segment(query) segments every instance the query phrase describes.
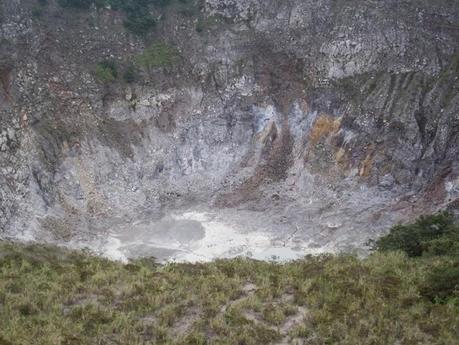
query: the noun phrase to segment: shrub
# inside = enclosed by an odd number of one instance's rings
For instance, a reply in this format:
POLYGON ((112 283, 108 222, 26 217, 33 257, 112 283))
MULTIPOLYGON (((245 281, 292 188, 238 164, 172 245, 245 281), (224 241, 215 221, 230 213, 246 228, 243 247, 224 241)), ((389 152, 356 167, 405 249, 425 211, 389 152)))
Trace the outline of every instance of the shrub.
POLYGON ((459 257, 459 244, 458 233, 450 232, 445 236, 443 236, 437 239, 435 239, 429 242, 426 250, 426 254, 431 256, 435 256, 454 255, 459 257))
POLYGON ((106 60, 102 62, 101 62, 96 66, 95 73, 96 78, 103 83, 108 83, 112 82, 116 80, 118 75, 117 70, 116 64, 114 61, 110 60, 106 60))
POLYGON ((454 264, 444 264, 441 266, 436 268, 429 274, 421 290, 422 295, 430 299, 430 300, 440 302, 440 303, 448 301, 448 299, 454 297, 459 298, 459 262, 455 262, 454 264))
MULTIPOLYGON (((153 5, 156 7, 165 7, 171 5, 173 1, 171 0, 57 0, 61 7, 70 8, 89 9, 93 3, 97 8, 101 8, 109 6, 114 10, 123 11, 126 16, 124 23, 125 28, 135 34, 142 36, 146 34, 155 27, 156 21, 150 13, 149 6, 153 5)), ((48 1, 46 0, 38 0, 41 1, 48 1)))
POLYGON ((145 50, 142 54, 138 56, 137 61, 140 65, 148 69, 164 66, 169 66, 173 64, 177 60, 178 56, 178 52, 173 48, 163 42, 159 42, 152 45, 145 50))
MULTIPOLYGON (((142 36, 146 35, 149 31, 155 27, 156 21, 151 14, 149 7, 151 5, 162 8, 172 4, 174 0, 58 0, 59 5, 63 7, 70 8, 89 9, 93 3, 97 8, 101 8, 110 6, 111 9, 117 11, 123 11, 126 16, 124 23, 124 27, 128 30, 137 35, 142 36)), ((188 4, 188 0, 180 0, 179 3, 183 4, 187 4, 188 7, 194 7, 194 4, 188 4)), ((45 2, 48 0, 38 0, 41 2, 45 2)))
POLYGON ((416 257, 424 254, 439 255, 447 255, 451 254, 457 249, 459 237, 459 225, 454 223, 454 217, 448 213, 444 212, 436 215, 425 216, 421 216, 414 224, 394 226, 387 235, 380 238, 375 242, 373 249, 380 251, 386 251, 399 250, 404 251, 409 257, 416 257))

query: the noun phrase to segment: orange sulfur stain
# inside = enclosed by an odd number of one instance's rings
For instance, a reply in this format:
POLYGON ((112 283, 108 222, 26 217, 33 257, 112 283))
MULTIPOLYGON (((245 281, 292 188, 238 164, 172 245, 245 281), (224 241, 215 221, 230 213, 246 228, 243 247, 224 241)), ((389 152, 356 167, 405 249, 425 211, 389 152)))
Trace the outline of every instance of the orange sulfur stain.
POLYGON ((313 145, 317 144, 321 139, 328 136, 333 133, 337 132, 340 126, 341 122, 341 118, 336 118, 326 115, 319 115, 315 122, 313 127, 309 135, 309 142, 313 145))

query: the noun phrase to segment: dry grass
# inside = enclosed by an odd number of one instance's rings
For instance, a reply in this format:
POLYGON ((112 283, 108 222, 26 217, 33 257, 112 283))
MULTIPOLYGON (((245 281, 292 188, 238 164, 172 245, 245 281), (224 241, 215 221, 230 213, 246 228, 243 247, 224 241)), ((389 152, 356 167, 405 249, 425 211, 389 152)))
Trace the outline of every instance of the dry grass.
POLYGON ((351 256, 332 256, 310 257, 284 265, 240 259, 217 261, 206 264, 180 264, 158 265, 150 260, 141 260, 125 265, 79 252, 72 252, 53 247, 0 243, 0 344, 260 344, 411 344, 457 344, 459 328, 459 304, 455 298, 449 303, 436 304, 420 295, 420 290, 431 268, 453 258, 412 259, 399 252, 377 253, 364 260, 351 256))

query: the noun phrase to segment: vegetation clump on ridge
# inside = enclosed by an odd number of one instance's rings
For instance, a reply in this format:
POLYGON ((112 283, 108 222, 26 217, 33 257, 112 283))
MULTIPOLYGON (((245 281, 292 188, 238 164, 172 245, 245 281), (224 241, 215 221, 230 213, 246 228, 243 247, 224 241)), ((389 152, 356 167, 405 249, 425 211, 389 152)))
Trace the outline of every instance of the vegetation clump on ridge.
MULTIPOLYGON (((159 41, 152 44, 134 58, 134 63, 130 62, 124 69, 122 76, 124 81, 128 83, 132 83, 138 81, 138 70, 143 69, 148 72, 156 68, 162 67, 163 68, 171 67, 178 62, 180 56, 178 50, 164 42, 159 41)), ((118 79, 118 66, 116 60, 102 60, 95 66, 94 75, 98 81, 104 84, 112 83, 118 79)))
POLYGON ((137 58, 137 63, 141 66, 149 70, 156 67, 165 66, 170 66, 176 62, 178 57, 178 53, 177 50, 163 42, 157 42, 146 48, 137 58))
POLYGON ((174 264, 160 265, 149 259, 136 260, 126 265, 83 253, 39 245, 28 246, 6 243, 0 245, 0 344, 267 344, 271 343, 306 344, 457 344, 459 324, 458 224, 446 213, 423 218, 411 225, 394 227, 389 234, 374 243, 375 252, 363 260, 351 255, 307 257, 301 260, 284 264, 255 261, 246 259, 220 260, 205 264, 174 264))
MULTIPOLYGON (((136 35, 144 36, 156 26, 156 20, 151 13, 150 6, 153 6, 157 8, 163 8, 172 4, 175 0, 58 0, 59 6, 66 8, 71 8, 83 10, 87 10, 93 5, 99 8, 104 8, 108 7, 114 10, 121 11, 125 14, 124 27, 136 35)), ((178 0, 180 5, 188 7, 194 5, 194 0, 178 0)))
POLYGON ((103 83, 107 83, 115 81, 117 79, 118 75, 117 67, 115 61, 111 60, 105 60, 97 64, 95 71, 95 75, 97 79, 103 83))

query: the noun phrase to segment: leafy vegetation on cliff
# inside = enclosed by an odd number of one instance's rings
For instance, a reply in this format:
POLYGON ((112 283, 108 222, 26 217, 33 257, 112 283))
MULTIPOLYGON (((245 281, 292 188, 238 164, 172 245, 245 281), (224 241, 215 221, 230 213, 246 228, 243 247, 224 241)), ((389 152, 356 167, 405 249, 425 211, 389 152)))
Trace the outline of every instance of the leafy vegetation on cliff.
POLYGON ((382 237, 375 242, 374 249, 381 251, 390 251, 399 250, 404 252, 410 257, 429 256, 452 255, 459 256, 459 226, 455 224, 453 216, 448 213, 444 212, 436 215, 420 217, 415 223, 407 225, 398 225, 393 227, 388 235, 382 237))
POLYGON ((115 81, 117 79, 118 75, 117 67, 115 62, 111 60, 106 60, 101 62, 96 66, 95 71, 95 75, 97 79, 103 83, 107 83, 115 81))
MULTIPOLYGON (((141 36, 146 34, 154 28, 157 23, 150 10, 150 6, 157 8, 163 8, 172 4, 175 0, 58 0, 58 3, 65 8, 71 8, 87 10, 93 5, 99 8, 110 8, 116 11, 122 11, 125 15, 124 26, 133 33, 141 36)), ((195 2, 192 0, 178 0, 180 5, 185 6, 189 8, 191 3, 195 2)))
POLYGON ((379 250, 363 260, 350 255, 308 257, 295 262, 280 264, 241 259, 221 260, 206 264, 177 264, 159 265, 148 259, 138 260, 126 265, 83 253, 36 245, 0 244, 0 344, 267 344, 271 343, 342 344, 457 344, 459 325, 458 257, 455 251, 438 253, 427 248, 425 255, 411 255, 411 249, 396 247, 400 232, 416 229, 411 235, 428 248, 445 235, 438 236, 437 232, 451 234, 456 247, 458 228, 447 214, 422 219, 408 227, 395 227, 390 234, 376 243, 379 250), (425 230, 431 228, 436 234, 427 240, 425 230))
POLYGON ((169 66, 176 62, 178 57, 178 53, 177 50, 163 42, 156 42, 150 46, 141 54, 137 58, 137 63, 148 70, 152 69, 150 68, 169 66))
POLYGON ((166 68, 175 64, 179 58, 179 52, 173 47, 163 42, 155 42, 149 46, 141 53, 135 56, 134 60, 124 67, 117 64, 115 60, 103 60, 96 65, 94 69, 94 75, 98 81, 104 84, 112 83, 118 79, 118 69, 121 67, 124 71, 122 74, 123 80, 128 83, 132 83, 138 80, 139 76, 138 73, 139 69, 143 69, 149 72, 153 69, 161 67, 166 68))

